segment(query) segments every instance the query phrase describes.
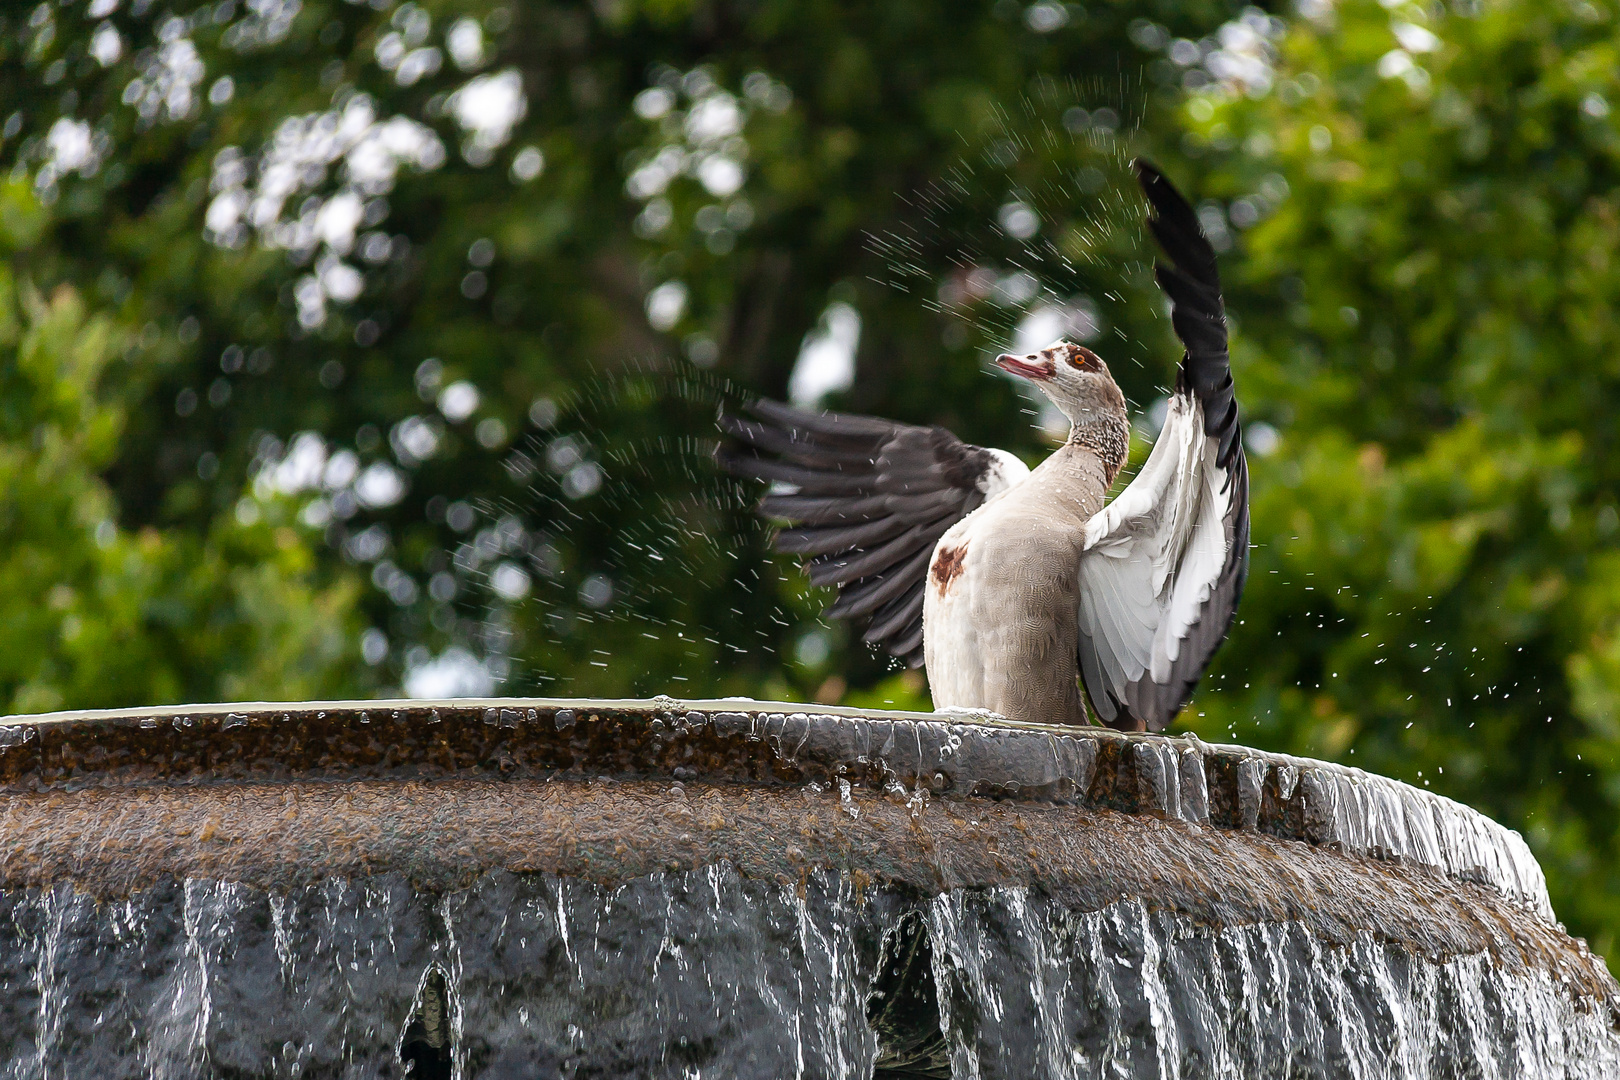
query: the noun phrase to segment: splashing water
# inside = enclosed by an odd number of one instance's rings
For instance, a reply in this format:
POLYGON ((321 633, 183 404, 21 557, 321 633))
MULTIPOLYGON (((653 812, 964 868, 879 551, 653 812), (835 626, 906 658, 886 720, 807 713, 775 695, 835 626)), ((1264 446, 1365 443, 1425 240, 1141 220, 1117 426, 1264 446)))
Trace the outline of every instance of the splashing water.
MULTIPOLYGON (((487 525, 455 557, 458 571, 498 600, 474 644, 519 686, 553 694, 757 693, 760 678, 772 678, 771 694, 794 695, 775 656, 796 642, 794 670, 817 671, 832 655, 842 629, 818 625, 819 598, 767 552, 767 529, 751 516, 751 493, 718 476, 712 464, 713 415, 720 402, 740 395, 696 364, 627 371, 589 381, 560 410, 546 433, 513 452, 507 468, 530 485, 524 500, 481 506, 487 525), (630 655, 641 669, 630 673, 620 659, 630 655)), ((1074 84, 1003 120, 981 153, 912 199, 916 215, 868 244, 888 267, 887 284, 918 295, 921 308, 948 315, 947 326, 997 344, 1065 335, 1087 341, 1114 332, 1116 368, 1124 356, 1143 368, 1136 334, 1126 335, 1125 282, 1149 274, 1126 152, 1132 112, 1127 86, 1080 117, 1057 106, 1081 96, 1104 97, 1109 87, 1074 84)))
POLYGON ((714 416, 723 402, 740 397, 724 380, 684 363, 674 368, 632 370, 592 379, 558 408, 554 423, 512 452, 507 470, 527 484, 522 499, 480 506, 485 525, 454 557, 473 595, 494 595, 495 605, 485 623, 483 649, 511 657, 513 684, 555 693, 642 694, 667 690, 724 694, 754 688, 792 626, 815 617, 818 607, 768 553, 768 528, 753 513, 753 493, 716 469, 714 416), (636 671, 619 660, 634 655, 636 671))
MULTIPOLYGON (((1073 80, 1066 83, 1046 82, 1016 110, 997 109, 994 126, 949 172, 909 198, 911 213, 887 231, 868 238, 868 249, 885 264, 884 284, 916 297, 923 307, 947 317, 944 345, 953 350, 971 346, 988 356, 1009 349, 1028 351, 1062 337, 1091 344, 1103 352, 1130 399, 1148 401, 1163 393, 1171 363, 1155 351, 1164 329, 1151 327, 1160 310, 1131 298, 1151 288, 1151 242, 1144 239, 1144 211, 1128 168, 1143 103, 1140 86, 1073 80)), ((1044 398, 1029 395, 1031 411, 1039 411, 1044 398)), ((1042 412, 1042 425, 1057 419, 1042 412)))

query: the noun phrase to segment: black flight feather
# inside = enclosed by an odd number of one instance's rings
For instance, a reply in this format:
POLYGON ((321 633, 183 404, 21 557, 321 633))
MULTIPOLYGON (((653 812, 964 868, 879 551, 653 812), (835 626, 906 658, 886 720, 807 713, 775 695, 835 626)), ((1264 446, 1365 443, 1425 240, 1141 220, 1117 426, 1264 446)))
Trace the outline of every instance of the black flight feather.
POLYGON ((802 410, 777 402, 757 399, 746 406, 751 419, 723 413, 717 423, 735 442, 719 451, 717 461, 731 475, 780 484, 760 500, 761 514, 788 524, 775 537, 778 551, 812 557, 806 567, 813 583, 838 586, 840 596, 827 612, 834 617, 868 621, 862 639, 884 647, 913 666, 920 666, 924 585, 934 546, 945 532, 984 501, 985 478, 996 462, 991 452, 964 443, 942 428, 907 425, 868 416, 802 410))

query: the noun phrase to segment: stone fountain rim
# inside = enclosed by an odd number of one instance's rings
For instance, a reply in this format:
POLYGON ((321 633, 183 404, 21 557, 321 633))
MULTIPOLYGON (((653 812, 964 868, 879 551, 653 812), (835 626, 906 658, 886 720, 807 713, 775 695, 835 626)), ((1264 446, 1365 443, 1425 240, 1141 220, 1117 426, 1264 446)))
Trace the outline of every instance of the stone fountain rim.
POLYGON ((1519 835, 1442 796, 1352 768, 1201 740, 951 714, 943 715, 746 699, 519 698, 214 703, 0 717, 0 892, 68 887, 109 900, 170 881, 212 880, 283 891, 392 876, 433 892, 465 888, 493 873, 551 874, 612 888, 656 874, 729 866, 746 876, 802 890, 808 874, 925 897, 963 889, 1029 888, 1084 912, 1132 899, 1211 927, 1300 924, 1327 946, 1348 947, 1370 935, 1439 962, 1486 952, 1515 971, 1543 971, 1579 998, 1605 1002, 1620 1027, 1620 990, 1599 959, 1555 923, 1540 869, 1519 835))
POLYGON ((1229 743, 1210 742, 1191 732, 1184 734, 1127 732, 1100 725, 1078 726, 1023 721, 980 710, 921 712, 745 698, 676 698, 662 695, 652 698, 573 698, 527 697, 344 699, 301 701, 251 700, 105 709, 61 710, 43 713, 0 715, 0 729, 25 726, 63 728, 96 721, 246 716, 279 713, 368 713, 372 711, 479 710, 545 707, 550 710, 647 712, 674 711, 726 712, 841 717, 856 720, 897 720, 1116 741, 1121 744, 1176 745, 1214 755, 1243 758, 1330 773, 1353 779, 1378 779, 1477 816, 1493 828, 1520 835, 1480 812, 1447 796, 1350 765, 1229 743))
POLYGON ((460 740, 459 758, 433 776, 623 778, 766 786, 861 787, 893 793, 896 781, 934 797, 991 797, 1063 804, 1256 831, 1353 855, 1423 867, 1460 882, 1483 884, 1550 921, 1553 917, 1544 877, 1520 834, 1443 795, 1347 766, 1200 739, 1018 721, 987 714, 925 713, 729 698, 679 699, 663 696, 650 699, 496 698, 214 703, 48 713, 0 718, 0 792, 240 783, 298 777, 411 779, 405 761, 425 762, 433 741, 460 740), (700 740, 723 767, 710 773, 668 765, 667 743, 700 740), (283 744, 264 741, 296 716, 306 732, 324 731, 325 745, 299 746, 294 764, 283 744), (924 735, 936 747, 969 738, 979 773, 955 760, 924 763, 924 735), (167 742, 168 753, 117 752, 111 733, 130 743, 167 742), (621 726, 582 740, 574 716, 621 726), (402 725, 390 741, 363 726, 376 721, 402 725), (225 751, 256 732, 262 737, 253 750, 225 751), (890 737, 880 749, 871 740, 884 724, 890 737), (429 729, 447 711, 458 723, 429 729), (911 727, 906 738, 895 740, 896 723, 911 727))
POLYGON ((1006 887, 1043 893, 1073 911, 1099 911, 1125 900, 1179 915, 1202 934, 1255 923, 1341 950, 1374 940, 1437 963, 1483 956, 1509 974, 1545 979, 1578 1010, 1598 1009, 1620 1031, 1620 990, 1600 960, 1553 923, 1542 879, 1509 881, 1367 849, 1320 834, 1346 806, 1378 811, 1392 792, 1409 826, 1527 850, 1517 834, 1442 796, 1344 766, 1199 740, 973 717, 744 700, 740 699, 489 699, 218 703, 0 717, 0 891, 74 888, 108 899, 200 880, 246 889, 474 889, 494 874, 553 875, 611 889, 664 874, 711 872, 721 865, 790 893, 812 876, 859 904, 865 888, 900 890, 902 898, 1006 887), (1257 798, 1255 827, 1231 825, 1233 788, 1246 775, 1257 798), (940 791, 924 783, 954 769, 940 791), (715 767, 681 780, 690 763, 715 767), (929 756, 949 744, 950 761, 929 756))
POLYGON ((1379 780, 1475 816, 1492 829, 1523 837, 1471 807, 1439 793, 1341 763, 1249 747, 1238 743, 1210 742, 1191 732, 1184 734, 1128 732, 1100 725, 1080 726, 1024 721, 981 710, 921 712, 745 698, 678 698, 662 695, 652 698, 572 698, 526 697, 343 699, 305 701, 237 701, 107 709, 68 710, 0 716, 0 729, 21 726, 69 727, 85 722, 285 713, 366 713, 371 711, 525 709, 543 707, 551 710, 647 712, 674 711, 726 712, 839 717, 855 720, 898 720, 1114 741, 1121 744, 1174 745, 1222 757, 1248 759, 1341 776, 1355 781, 1379 780))
POLYGON ((43 713, 0 715, 0 729, 21 726, 69 726, 77 723, 106 720, 266 714, 295 710, 301 713, 450 709, 533 708, 637 712, 686 711, 821 715, 860 720, 903 720, 921 723, 959 724, 991 729, 1116 740, 1121 743, 1174 744, 1211 753, 1325 771, 1351 778, 1378 778, 1478 815, 1498 828, 1507 829, 1462 802, 1400 781, 1341 763, 1249 747, 1239 743, 1210 742, 1191 732, 1183 734, 1128 732, 1100 725, 1080 726, 1022 721, 986 711, 970 710, 937 712, 879 709, 747 698, 676 698, 662 695, 652 698, 575 698, 525 697, 345 699, 301 701, 251 700, 105 709, 61 710, 43 713))

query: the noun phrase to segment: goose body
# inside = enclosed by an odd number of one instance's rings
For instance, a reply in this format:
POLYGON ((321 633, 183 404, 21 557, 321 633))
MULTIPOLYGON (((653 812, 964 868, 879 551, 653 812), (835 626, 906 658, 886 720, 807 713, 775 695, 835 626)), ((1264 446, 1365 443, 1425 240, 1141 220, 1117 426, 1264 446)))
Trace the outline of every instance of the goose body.
POLYGON ((1097 453, 1071 443, 1052 454, 1019 484, 991 500, 951 527, 935 547, 924 592, 923 626, 926 663, 935 708, 986 709, 1010 717, 1045 717, 1052 722, 1085 723, 1086 715, 1078 685, 1079 576, 1086 524, 1101 508, 1110 477, 1097 453))
POLYGON ((1248 566, 1248 480, 1231 374, 1215 255, 1191 207, 1153 166, 1137 162, 1137 176, 1154 214, 1147 223, 1170 261, 1156 265, 1156 278, 1171 300, 1172 323, 1185 348, 1161 433, 1140 472, 1112 501, 1104 501, 1129 449, 1125 400, 1102 358, 1083 346, 1061 340, 1031 355, 998 357, 1002 369, 1034 382, 1071 421, 1070 439, 1032 471, 1007 452, 967 445, 945 430, 845 414, 806 412, 764 400, 750 404, 754 420, 722 415, 720 426, 748 449, 722 451, 722 463, 734 474, 775 482, 760 511, 791 526, 777 534, 778 550, 808 556, 810 580, 840 589, 829 615, 863 622, 863 639, 916 666, 925 665, 936 708, 983 709, 1021 720, 1075 724, 1096 721, 1131 730, 1162 730, 1184 704, 1233 620, 1248 566))

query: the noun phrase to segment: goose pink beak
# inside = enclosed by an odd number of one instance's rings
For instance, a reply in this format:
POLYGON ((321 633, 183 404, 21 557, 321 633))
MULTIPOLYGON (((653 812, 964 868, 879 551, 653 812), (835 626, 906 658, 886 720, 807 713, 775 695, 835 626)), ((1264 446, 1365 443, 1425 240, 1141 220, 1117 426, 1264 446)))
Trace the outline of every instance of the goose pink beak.
POLYGON ((1055 364, 1050 358, 1040 359, 1032 355, 1026 358, 1017 357, 1010 354, 1001 354, 995 361, 998 366, 1009 373, 1037 382, 1051 379, 1055 373, 1055 364))

